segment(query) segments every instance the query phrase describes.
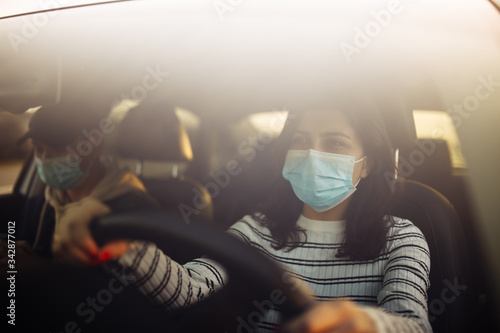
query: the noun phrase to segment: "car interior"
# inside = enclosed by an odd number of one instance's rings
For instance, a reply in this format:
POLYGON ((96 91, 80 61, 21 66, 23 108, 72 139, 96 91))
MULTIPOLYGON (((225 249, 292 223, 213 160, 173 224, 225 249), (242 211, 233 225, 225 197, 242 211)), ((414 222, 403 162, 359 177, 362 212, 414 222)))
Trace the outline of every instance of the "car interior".
MULTIPOLYGON (((495 332, 500 329, 498 287, 491 258, 498 261, 486 245, 482 221, 488 216, 477 202, 478 164, 488 163, 474 158, 475 144, 465 139, 483 135, 466 124, 453 129, 453 135, 420 134, 418 112, 448 116, 444 122, 453 124, 449 108, 457 101, 463 101, 478 84, 478 76, 500 78, 499 64, 500 11, 494 1, 466 1, 458 7, 444 0, 431 15, 428 1, 413 8, 416 14, 393 18, 408 22, 374 38, 370 47, 363 49, 357 67, 345 66, 342 56, 334 55, 331 47, 322 47, 329 33, 350 21, 345 16, 310 8, 299 15, 300 6, 294 4, 281 14, 282 4, 265 5, 261 2, 224 12, 227 18, 221 21, 205 15, 206 7, 197 2, 190 7, 174 1, 166 5, 156 1, 119 1, 112 4, 98 3, 0 16, 0 32, 6 34, 23 26, 22 20, 41 13, 53 13, 47 25, 27 43, 16 44, 20 52, 11 52, 10 40, 4 40, 0 54, 0 115, 5 112, 28 118, 35 107, 75 96, 87 99, 115 123, 118 129, 106 137, 106 151, 138 176, 170 220, 164 222, 160 216, 124 216, 96 222, 94 233, 110 237, 133 236, 160 242, 171 257, 182 264, 207 253, 224 262, 236 279, 259 281, 254 289, 244 291, 236 281, 217 297, 182 315, 175 313, 166 318, 134 293, 120 295, 120 302, 90 326, 91 331, 107 331, 130 303, 142 305, 119 327, 124 331, 142 329, 157 331, 162 325, 175 323, 175 330, 186 331, 203 328, 235 330, 236 322, 221 324, 223 320, 249 310, 237 303, 265 293, 278 285, 274 266, 228 240, 222 232, 246 214, 251 214, 273 186, 264 174, 274 142, 286 120, 287 111, 306 108, 328 98, 327 88, 341 83, 356 88, 353 97, 368 91, 377 98, 393 145, 399 177, 387 181, 405 186, 392 214, 411 220, 423 233, 431 251, 431 286, 428 292, 429 318, 434 332, 495 332), (252 23, 264 7, 269 15, 259 27, 252 23), (158 88, 146 91, 143 84, 145 77, 158 82, 158 88), (227 177, 229 163, 237 164, 241 172, 227 177), (465 155, 464 162, 455 162, 456 153, 465 155), (335 70, 335 78, 321 73, 335 70), (442 18, 447 27, 435 27, 442 18), (455 146, 454 137, 459 138, 462 147, 455 146), (311 24, 299 30, 296 23, 311 24), (134 327, 133 320, 147 325, 134 327), (165 32, 162 38, 150 33, 165 32), (130 22, 137 22, 141 27, 131 27, 130 22), (99 29, 113 33, 96 34, 99 29), (110 35, 118 40, 109 44, 110 35), (471 19, 464 23, 469 10, 471 19), (87 24, 93 14, 92 27, 87 24), (296 18, 305 15, 304 22, 296 18)), ((0 194, 0 215, 4 221, 19 221, 27 198, 43 193, 44 186, 37 174, 29 147, 10 192, 0 194)), ((40 292, 46 298, 57 287, 61 296, 71 288, 58 285, 47 290, 31 276, 23 286, 32 310, 41 304, 32 293, 40 292)), ((462 122, 499 113, 499 91, 494 91, 491 98, 462 122)), ((81 282, 87 275, 99 280, 98 273, 57 267, 39 280, 46 281, 65 274, 81 282)), ((299 312, 306 300, 291 294, 290 317, 299 312)), ((496 148, 488 154, 498 156, 498 143, 490 128, 488 146, 496 148)), ((62 311, 53 316, 60 330, 69 312, 62 311)), ((493 177, 488 193, 497 193, 498 177, 493 177)), ((345 40, 346 32, 336 33, 336 40, 345 40)), ((347 13, 355 13, 361 9, 348 6, 347 13)), ((3 224, 0 233, 7 235, 7 226, 3 224)), ((498 209, 498 195, 492 199, 498 209)), ((353 22, 363 22, 357 15, 353 22)))

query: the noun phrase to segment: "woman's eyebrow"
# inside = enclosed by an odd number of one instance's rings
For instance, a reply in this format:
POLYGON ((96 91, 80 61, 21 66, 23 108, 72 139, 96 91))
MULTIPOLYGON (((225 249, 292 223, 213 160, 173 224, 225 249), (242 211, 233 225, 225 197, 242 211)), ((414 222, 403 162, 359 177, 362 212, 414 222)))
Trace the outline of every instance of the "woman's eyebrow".
POLYGON ((322 133, 319 135, 322 137, 339 136, 345 137, 349 139, 351 139, 351 137, 345 133, 340 131, 336 131, 332 132, 328 132, 322 133))

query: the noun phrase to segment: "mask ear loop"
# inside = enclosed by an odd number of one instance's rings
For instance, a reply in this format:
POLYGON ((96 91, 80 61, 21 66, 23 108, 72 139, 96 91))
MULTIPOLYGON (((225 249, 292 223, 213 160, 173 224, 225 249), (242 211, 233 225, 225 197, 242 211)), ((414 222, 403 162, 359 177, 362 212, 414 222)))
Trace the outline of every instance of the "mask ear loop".
MULTIPOLYGON (((365 159, 366 159, 367 156, 366 155, 353 163, 355 163, 355 164, 365 159)), ((362 178, 360 177, 357 182, 354 186, 356 189, 359 183, 362 178)))
POLYGON ((354 186, 356 189, 359 183, 362 178, 360 177, 357 182, 354 186))
POLYGON ((367 156, 366 155, 353 163, 355 163, 355 164, 365 159, 366 159, 367 156))

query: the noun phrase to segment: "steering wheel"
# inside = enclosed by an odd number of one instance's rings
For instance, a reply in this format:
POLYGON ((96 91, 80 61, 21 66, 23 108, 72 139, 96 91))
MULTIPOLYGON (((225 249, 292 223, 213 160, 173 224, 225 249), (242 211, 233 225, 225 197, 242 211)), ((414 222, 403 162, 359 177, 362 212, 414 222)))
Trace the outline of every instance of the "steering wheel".
POLYGON ((272 260, 239 240, 235 237, 202 223, 185 224, 177 214, 156 213, 135 213, 123 215, 110 215, 94 220, 90 226, 91 232, 97 243, 101 245, 113 240, 123 239, 148 241, 154 243, 168 255, 168 248, 189 248, 221 263, 229 276, 229 282, 211 296, 189 308, 171 312, 168 317, 168 331, 216 331, 233 330, 238 323, 247 330, 262 316, 265 308, 278 299, 283 322, 305 312, 313 303, 312 297, 294 284, 289 273, 285 272, 272 260), (175 321, 175 329, 171 325, 175 321))

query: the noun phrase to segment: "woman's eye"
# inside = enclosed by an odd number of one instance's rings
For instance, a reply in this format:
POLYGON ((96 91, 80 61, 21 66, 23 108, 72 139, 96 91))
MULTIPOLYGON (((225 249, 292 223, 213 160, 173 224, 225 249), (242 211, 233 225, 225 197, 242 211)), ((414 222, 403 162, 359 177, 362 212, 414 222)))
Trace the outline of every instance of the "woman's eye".
POLYGON ((344 143, 342 141, 335 139, 331 139, 327 141, 328 148, 329 147, 339 147, 344 146, 344 143))
POLYGON ((293 143, 296 144, 302 144, 307 142, 307 139, 303 137, 294 137, 293 139, 293 143))

